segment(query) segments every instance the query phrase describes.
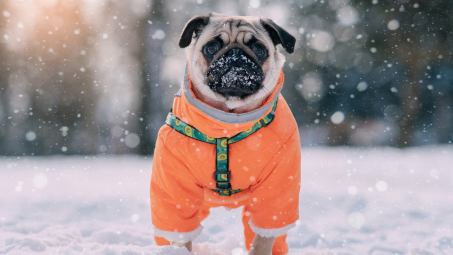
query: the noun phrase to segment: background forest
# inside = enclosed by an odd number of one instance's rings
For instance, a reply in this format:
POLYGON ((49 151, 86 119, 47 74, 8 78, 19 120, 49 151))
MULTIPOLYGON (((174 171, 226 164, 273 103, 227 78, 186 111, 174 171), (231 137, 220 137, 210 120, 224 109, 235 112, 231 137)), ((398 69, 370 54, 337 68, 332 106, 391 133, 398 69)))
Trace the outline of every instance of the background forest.
POLYGON ((185 62, 185 52, 177 46, 180 33, 185 23, 193 16, 212 11, 232 15, 261 15, 271 18, 297 38, 296 51, 291 56, 282 51, 288 57, 284 67, 285 83, 282 93, 288 102, 299 125, 302 146, 336 145, 404 147, 443 143, 448 144, 453 142, 453 26, 452 3, 448 0, 309 0, 287 1, 254 0, 246 1, 195 0, 189 1, 127 0, 0 0, 0 155, 94 154, 103 153, 113 154, 130 153, 151 154, 157 133, 171 107, 173 96, 182 84, 185 62))

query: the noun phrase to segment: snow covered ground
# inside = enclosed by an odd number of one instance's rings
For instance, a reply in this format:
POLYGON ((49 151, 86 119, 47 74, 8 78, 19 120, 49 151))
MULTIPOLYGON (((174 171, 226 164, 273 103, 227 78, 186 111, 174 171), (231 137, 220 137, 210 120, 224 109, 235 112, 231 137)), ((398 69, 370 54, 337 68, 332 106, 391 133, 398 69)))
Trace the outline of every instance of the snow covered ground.
MULTIPOLYGON (((440 254, 453 254, 453 147, 444 146, 402 150, 390 148, 303 148, 302 153, 302 186, 300 202, 300 218, 295 229, 289 231, 288 241, 291 254, 406 254, 417 255, 440 254)), ((59 157, 48 157, 0 158, 0 254, 111 254, 138 255, 142 254, 177 255, 192 254, 181 248, 158 247, 154 244, 148 197, 148 191, 152 159, 132 156, 101 156, 91 157, 75 156, 59 157)), ((194 249, 197 254, 245 255, 239 209, 229 211, 219 208, 212 211, 211 215, 203 224, 205 229, 197 239, 194 249)))

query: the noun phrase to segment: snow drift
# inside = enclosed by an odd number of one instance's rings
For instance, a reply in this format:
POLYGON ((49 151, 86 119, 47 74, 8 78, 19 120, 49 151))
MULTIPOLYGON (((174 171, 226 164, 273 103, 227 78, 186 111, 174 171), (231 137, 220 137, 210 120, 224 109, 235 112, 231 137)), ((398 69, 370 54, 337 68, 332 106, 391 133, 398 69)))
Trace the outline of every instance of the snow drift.
MULTIPOLYGON (((368 149, 326 148, 303 148, 302 153, 302 187, 300 201, 300 220, 296 222, 296 227, 290 230, 287 238, 291 254, 424 254, 453 254, 453 148, 445 146, 400 150, 389 148, 368 149)), ((185 248, 159 247, 154 244, 150 213, 148 193, 152 159, 132 156, 55 157, 9 157, 0 159, 0 254, 75 254, 180 255, 191 254, 185 248)), ((194 248, 195 254, 246 255, 240 218, 241 208, 228 211, 217 207, 203 223, 204 230, 196 240, 194 248)))

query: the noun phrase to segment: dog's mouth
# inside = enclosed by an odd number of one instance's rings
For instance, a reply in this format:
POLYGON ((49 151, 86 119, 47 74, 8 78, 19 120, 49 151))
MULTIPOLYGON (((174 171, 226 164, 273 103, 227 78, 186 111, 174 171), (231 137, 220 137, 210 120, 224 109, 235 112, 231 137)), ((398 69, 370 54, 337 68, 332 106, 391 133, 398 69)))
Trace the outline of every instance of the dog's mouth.
POLYGON ((264 73, 260 65, 245 54, 243 50, 239 48, 233 48, 212 62, 206 74, 207 82, 211 90, 220 94, 226 97, 238 97, 242 99, 257 92, 262 87, 262 83, 264 79, 264 73))

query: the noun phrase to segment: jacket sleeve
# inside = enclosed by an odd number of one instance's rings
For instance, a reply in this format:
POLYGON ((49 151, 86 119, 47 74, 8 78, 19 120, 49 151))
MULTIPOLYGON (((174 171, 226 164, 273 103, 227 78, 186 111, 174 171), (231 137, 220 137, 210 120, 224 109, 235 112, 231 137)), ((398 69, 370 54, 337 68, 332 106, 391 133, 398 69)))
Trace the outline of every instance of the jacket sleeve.
POLYGON ((255 233, 265 237, 278 236, 283 235, 291 228, 295 226, 295 222, 299 217, 299 203, 300 181, 301 162, 299 133, 296 127, 295 131, 292 135, 283 145, 270 161, 257 180, 257 184, 251 187, 251 193, 249 199, 251 210, 251 219, 249 223, 252 229, 255 233))
POLYGON ((155 228, 154 234, 170 241, 181 242, 185 242, 193 240, 200 234, 203 228, 200 224, 199 209, 203 202, 203 188, 199 182, 184 164, 178 158, 177 159, 165 145, 160 131, 156 147, 153 162, 150 191, 152 222, 155 228))

